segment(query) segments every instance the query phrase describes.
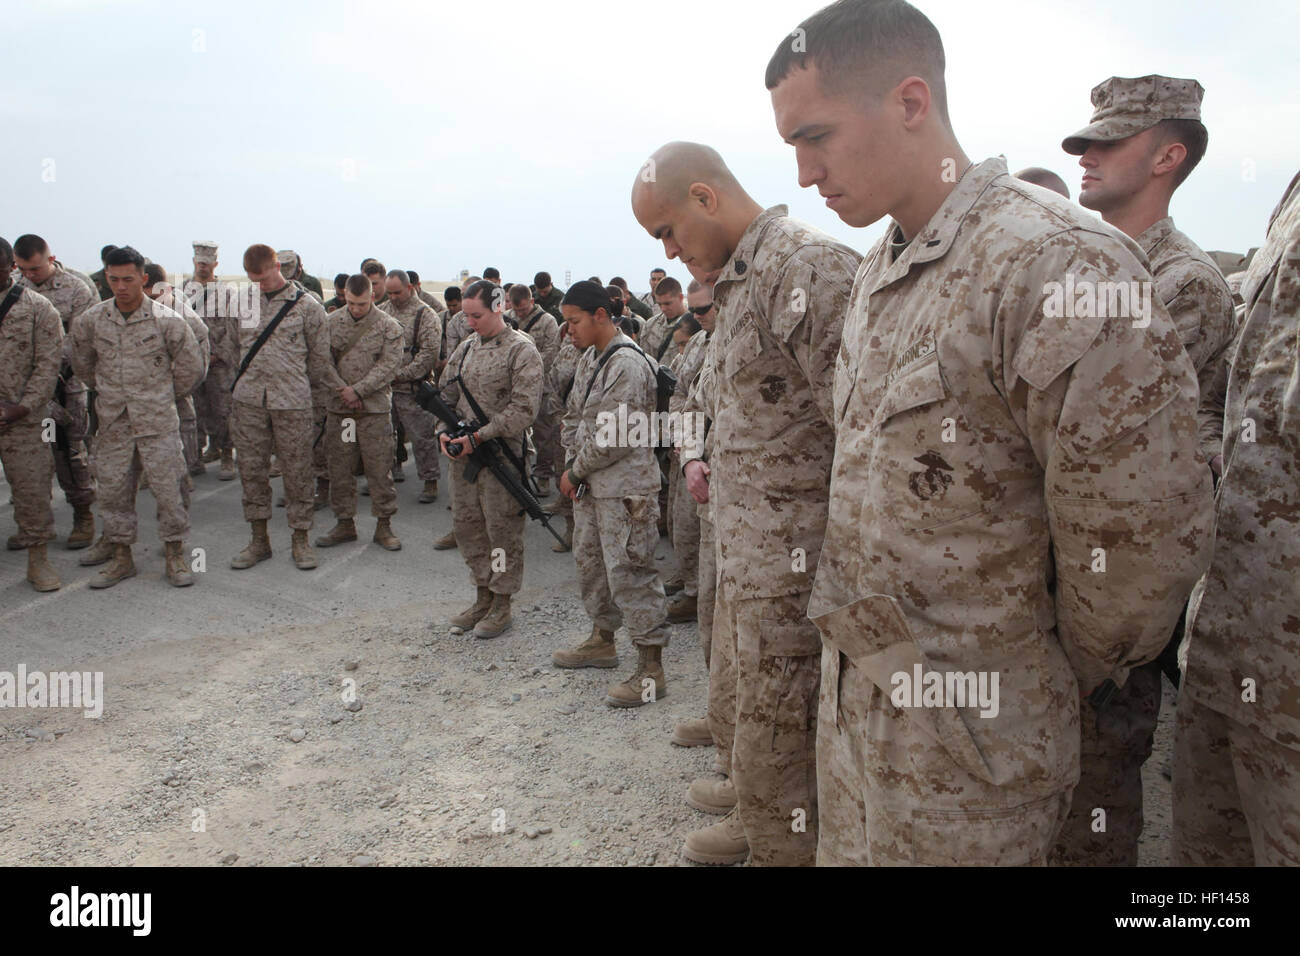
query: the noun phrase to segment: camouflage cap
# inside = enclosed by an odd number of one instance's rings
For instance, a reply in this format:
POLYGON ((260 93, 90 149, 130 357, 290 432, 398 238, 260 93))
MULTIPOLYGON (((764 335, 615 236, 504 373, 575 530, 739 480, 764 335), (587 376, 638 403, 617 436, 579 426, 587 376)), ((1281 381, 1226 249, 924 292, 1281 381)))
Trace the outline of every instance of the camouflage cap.
POLYGON ((213 264, 217 262, 218 256, 218 247, 217 243, 208 241, 193 241, 192 245, 194 253, 193 258, 196 263, 206 263, 213 264))
POLYGON ((1090 143, 1095 141, 1110 142, 1126 138, 1151 127, 1165 119, 1201 120, 1200 106, 1205 90, 1197 80, 1149 75, 1137 78, 1112 77, 1093 88, 1091 95, 1094 111, 1090 125, 1063 140, 1062 147, 1069 154, 1082 156, 1090 143))

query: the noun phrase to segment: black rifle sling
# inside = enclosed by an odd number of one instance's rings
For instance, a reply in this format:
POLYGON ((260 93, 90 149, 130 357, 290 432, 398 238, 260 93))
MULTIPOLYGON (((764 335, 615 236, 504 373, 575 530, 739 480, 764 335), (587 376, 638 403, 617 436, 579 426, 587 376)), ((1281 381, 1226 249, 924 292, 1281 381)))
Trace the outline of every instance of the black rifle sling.
POLYGON ((680 317, 667 331, 657 350, 656 361, 662 363, 663 355, 670 343, 671 345, 673 335, 680 324, 680 317))
POLYGON ((22 291, 15 281, 1 303, 0 304, 0 325, 2 325, 5 318, 12 307, 19 299, 22 291))
POLYGON ((533 316, 525 327, 520 330, 526 333, 530 333, 532 328, 533 328, 543 315, 549 315, 545 310, 539 310, 533 316))
POLYGON ((252 361, 281 321, 294 305, 304 294, 301 290, 297 290, 285 301, 277 313, 259 335, 241 363, 230 389, 232 393, 240 379, 250 365, 252 361))
MULTIPOLYGON (((480 424, 480 428, 486 425, 490 420, 474 398, 463 378, 463 371, 470 349, 467 347, 464 353, 455 379, 480 424)), ((514 453, 505 439, 498 439, 499 445, 510 462, 515 467, 526 486, 529 481, 529 477, 524 461, 514 453)))
POLYGON ((582 403, 579 407, 579 412, 584 408, 596 381, 602 369, 617 350, 625 348, 632 348, 643 357, 651 367, 652 376, 655 372, 648 356, 633 342, 624 342, 616 344, 610 348, 600 357, 586 390, 582 403))

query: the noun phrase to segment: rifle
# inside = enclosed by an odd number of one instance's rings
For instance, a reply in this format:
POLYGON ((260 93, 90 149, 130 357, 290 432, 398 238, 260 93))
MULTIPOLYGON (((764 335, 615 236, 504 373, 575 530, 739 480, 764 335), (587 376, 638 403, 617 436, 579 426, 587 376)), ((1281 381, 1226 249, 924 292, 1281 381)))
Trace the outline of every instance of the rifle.
MULTIPOLYGON (((526 514, 530 519, 540 521, 547 531, 562 544, 566 543, 561 535, 550 526, 548 516, 535 496, 512 471, 503 459, 502 439, 495 438, 481 444, 475 444, 471 438, 471 450, 465 462, 465 481, 474 483, 482 469, 487 468, 507 491, 522 507, 521 513, 526 514)), ((448 426, 447 433, 449 439, 471 436, 487 423, 461 420, 455 410, 444 401, 438 389, 426 380, 418 384, 416 399, 417 403, 448 426)))

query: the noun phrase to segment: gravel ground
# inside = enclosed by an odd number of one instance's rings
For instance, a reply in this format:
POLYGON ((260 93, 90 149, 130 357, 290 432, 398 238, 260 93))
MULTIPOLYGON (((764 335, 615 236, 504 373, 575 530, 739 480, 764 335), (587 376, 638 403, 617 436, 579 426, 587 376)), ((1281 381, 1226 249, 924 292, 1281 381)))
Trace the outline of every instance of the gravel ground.
MULTIPOLYGON (((275 557, 249 573, 229 571, 227 562, 248 536, 239 514, 239 482, 217 482, 215 466, 197 480, 191 545, 205 548, 209 565, 194 587, 180 592, 165 584, 150 495, 142 492, 138 576, 102 593, 85 588, 92 573, 55 543, 49 553, 65 584, 60 592, 38 596, 24 583, 25 555, 0 550, 0 669, 103 671, 106 701, 102 719, 86 719, 76 710, 0 710, 0 865, 681 865, 685 833, 717 820, 684 805, 689 781, 712 770, 713 748, 681 749, 668 743, 673 723, 703 714, 707 680, 694 628, 676 626, 665 659, 669 694, 653 706, 618 711, 602 703, 606 684, 629 673, 636 657, 622 632, 617 671, 561 671, 548 663, 554 649, 584 639, 590 626, 579 601, 570 555, 554 555, 541 528, 529 528, 524 591, 516 597, 513 629, 489 642, 452 634, 444 621, 473 599, 459 552, 433 552, 431 542, 451 526, 446 502, 415 504, 420 488, 409 462, 394 527, 406 547, 387 553, 366 540, 374 525, 363 497, 358 525, 362 541, 319 553, 321 568, 305 574, 291 565, 282 510, 271 523, 275 557)), ((1143 865, 1168 863, 1170 696, 1168 692, 1153 756, 1146 768, 1148 824, 1142 848, 1143 865)), ((57 490, 56 523, 64 536, 72 520, 57 490)), ((0 527, 7 536, 13 509, 0 506, 0 527)), ((317 514, 317 534, 332 524, 327 510, 317 514)), ((661 541, 662 568, 672 563, 661 541)))

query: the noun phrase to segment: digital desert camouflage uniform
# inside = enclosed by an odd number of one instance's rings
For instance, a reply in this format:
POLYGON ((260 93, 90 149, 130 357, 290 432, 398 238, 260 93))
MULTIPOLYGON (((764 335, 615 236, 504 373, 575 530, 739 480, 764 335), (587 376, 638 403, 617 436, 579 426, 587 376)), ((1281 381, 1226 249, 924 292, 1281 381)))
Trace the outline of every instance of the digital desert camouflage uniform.
POLYGON ((454 315, 447 317, 443 328, 444 344, 443 352, 446 356, 450 357, 464 340, 473 335, 464 312, 458 310, 454 315))
MULTIPOLYGON (((672 513, 672 545, 678 561, 678 567, 683 583, 683 594, 698 601, 699 595, 698 577, 700 562, 700 520, 697 506, 687 490, 685 481, 676 465, 680 463, 680 450, 673 457, 674 465, 669 472, 670 479, 668 505, 672 513)), ((668 413, 680 415, 684 426, 677 435, 664 437, 680 446, 683 440, 699 440, 702 436, 702 429, 686 430, 687 412, 685 411, 689 393, 704 362, 708 341, 708 334, 702 329, 691 337, 682 353, 676 355, 670 366, 677 377, 677 387, 669 402, 668 413)))
POLYGON ((659 361, 663 357, 670 356, 672 347, 671 338, 680 322, 681 317, 670 321, 661 311, 657 311, 643 323, 638 343, 649 356, 659 361))
POLYGON ((49 413, 63 355, 64 328, 57 310, 43 295, 10 281, 8 275, 0 276, 5 285, 0 291, 0 302, 13 291, 17 296, 0 325, 0 402, 18 404, 29 410, 25 417, 0 432, 0 459, 13 497, 17 544, 21 549, 44 544, 55 536, 49 489, 53 462, 48 444, 43 439, 43 423, 49 413))
POLYGON ((86 310, 73 324, 64 344, 65 357, 81 380, 94 388, 99 430, 96 437, 93 463, 99 484, 105 541, 115 545, 131 545, 137 537, 136 495, 142 473, 157 501, 159 537, 166 543, 183 541, 189 532, 188 510, 181 490, 187 478, 180 437, 177 401, 191 392, 202 379, 203 365, 199 344, 186 321, 174 311, 144 296, 140 305, 127 316, 121 313, 115 299, 105 300, 86 310))
MULTIPOLYGON (((573 388, 578 365, 582 355, 567 335, 561 335, 553 362, 547 374, 547 387, 544 393, 544 404, 557 421, 563 417, 567 398, 573 388)), ((560 429, 556 430, 554 445, 549 449, 539 447, 539 456, 548 452, 552 455, 552 474, 562 473, 565 463, 565 454, 561 439, 560 429)), ((567 496, 559 495, 551 509, 555 514, 565 516, 570 536, 572 535, 573 503, 567 496)), ((552 549, 560 552, 561 546, 557 543, 552 549)))
MULTIPOLYGON (((223 466, 228 473, 233 464, 231 456, 234 446, 231 434, 232 401, 231 387, 241 356, 237 288, 215 280, 205 283, 189 278, 181 288, 190 306, 204 321, 209 333, 210 355, 206 376, 194 396, 200 431, 207 436, 211 460, 224 456, 223 466)), ((195 244, 195 258, 199 261, 216 261, 216 247, 195 244)))
MULTIPOLYGON (((451 354, 441 379, 442 396, 464 421, 478 418, 465 396, 461 380, 490 421, 479 430, 482 441, 500 437, 516 456, 522 456, 525 433, 540 410, 543 390, 543 366, 540 354, 529 336, 507 327, 488 340, 473 332, 451 354)), ((453 525, 457 544, 468 565, 474 586, 487 588, 495 595, 513 596, 521 588, 524 564, 523 532, 526 519, 516 501, 487 469, 480 472, 473 483, 465 481, 463 460, 452 460, 450 466, 453 483, 453 525), (494 570, 493 551, 501 548, 505 570, 494 570)), ((445 423, 439 422, 438 433, 447 431, 445 423)))
MULTIPOLYGON (((735 662, 736 724, 730 772, 736 790, 739 814, 755 865, 810 865, 815 861, 818 823, 815 747, 821 639, 805 614, 827 520, 827 499, 834 439, 831 392, 841 327, 859 257, 853 250, 787 215, 787 206, 774 206, 751 223, 713 287, 718 319, 710 346, 716 389, 710 496, 715 499, 718 579, 712 638, 714 665, 731 653, 735 662)), ((702 449, 683 450, 683 464, 702 455, 702 449)))
POLYGON ((900 251, 896 223, 865 258, 856 280, 835 377, 836 448, 827 533, 809 612, 825 639, 818 749, 821 822, 820 864, 1042 864, 1054 843, 1079 773, 1079 699, 1111 677, 1122 684, 1127 669, 1151 659, 1166 642, 1191 584, 1208 562, 1211 536, 1210 474, 1197 448, 1197 382, 1176 328, 1156 297, 1146 318, 1059 315, 1048 295, 1067 283, 1150 282, 1140 248, 1063 199, 1009 177, 1002 158, 970 166, 927 225, 900 251), (923 706, 901 693, 917 668, 972 692, 923 706))
POLYGON ((1300 865, 1300 623, 1300 595, 1296 570, 1300 565, 1300 354, 1300 174, 1296 175, 1270 220, 1266 243, 1255 256, 1241 285, 1246 314, 1228 369, 1223 451, 1225 468, 1216 495, 1217 534, 1212 565, 1192 595, 1181 656, 1185 662, 1175 737, 1173 847, 1174 865, 1300 865))
MULTIPOLYGON (((580 359, 562 422, 562 441, 572 478, 587 485, 588 491, 574 505, 573 549, 584 606, 595 627, 612 634, 625 624, 633 645, 666 647, 670 636, 663 585, 655 565, 659 471, 649 429, 656 403, 656 367, 625 334, 616 333, 606 350, 627 343, 612 353, 594 380, 599 356, 593 346, 580 359), (616 423, 621 416, 629 423, 644 415, 644 442, 637 444, 601 429, 602 416, 611 416, 616 423)), ((666 696, 665 687, 656 687, 656 697, 666 696)))
MULTIPOLYGON (((68 543, 74 547, 85 547, 93 537, 93 518, 90 511, 96 496, 87 443, 89 428, 88 394, 85 384, 70 372, 62 381, 62 387, 56 386, 55 398, 50 408, 51 416, 64 433, 52 447, 55 474, 69 504, 73 507, 78 533, 68 543)), ((70 330, 72 321, 90 307, 100 301, 92 280, 55 262, 55 272, 42 283, 21 282, 50 301, 60 315, 65 334, 70 330)))
POLYGON ((437 420, 416 402, 416 389, 421 381, 429 380, 440 353, 441 343, 441 324, 438 312, 413 294, 404 305, 393 304, 392 315, 402 326, 402 363, 394 377, 392 400, 394 410, 412 444, 419 480, 426 482, 437 482, 439 475, 439 448, 435 435, 437 420), (416 338, 418 320, 418 342, 416 338))
POLYGON ((434 312, 435 316, 439 316, 446 308, 445 302, 436 294, 420 289, 416 293, 420 300, 431 308, 434 312))
MULTIPOLYGON (((182 449, 187 471, 182 481, 182 494, 187 511, 190 504, 189 496, 194 486, 189 474, 201 464, 201 450, 198 437, 198 423, 194 397, 203 380, 202 376, 194 391, 177 399, 177 408, 182 449)), ((202 369, 205 376, 210 360, 210 337, 206 323, 185 300, 168 291, 163 293, 156 301, 181 315, 194 335, 199 348, 202 369)))
POLYGON ((356 482, 354 473, 359 455, 371 496, 371 513, 378 518, 390 518, 396 511, 396 492, 391 472, 394 450, 391 384, 403 362, 403 329, 400 321, 374 306, 361 319, 354 319, 347 307, 329 314, 330 352, 342 382, 352 387, 364 405, 360 411, 345 407, 338 392, 331 393, 325 435, 330 474, 330 504, 338 521, 353 520, 356 512, 356 482), (352 422, 351 439, 345 429, 345 423, 352 422))
MULTIPOLYGON (((1072 806, 1050 859, 1055 864, 1137 866, 1138 844, 1143 825, 1142 766, 1151 753, 1162 694, 1160 662, 1154 661, 1132 669, 1126 682, 1099 713, 1086 701, 1081 710, 1081 776, 1073 794, 1072 806), (1106 811, 1106 830, 1094 831, 1094 812, 1098 807, 1106 811)), ((1211 259, 1187 236, 1175 228, 1171 218, 1163 218, 1144 231, 1136 240, 1148 257, 1155 284, 1155 295, 1165 306, 1198 375, 1200 445, 1207 462, 1219 452, 1222 440, 1223 403, 1211 385, 1215 372, 1234 340, 1235 321, 1231 294, 1223 276, 1211 259)))
POLYGON ((288 524, 292 529, 305 531, 312 527, 314 510, 312 448, 317 435, 313 411, 314 393, 329 394, 345 386, 331 360, 328 319, 322 304, 289 282, 269 295, 259 289, 256 322, 251 315, 238 323, 240 363, 262 331, 292 295, 298 297, 235 385, 233 393, 232 436, 239 451, 238 461, 245 521, 269 521, 272 506, 269 467, 273 450, 282 471, 288 524))
POLYGON ((530 336, 542 357, 544 369, 544 390, 541 410, 533 426, 532 439, 536 454, 535 474, 540 482, 547 482, 557 477, 556 450, 560 443, 560 415, 547 411, 553 405, 548 399, 550 377, 549 372, 554 363, 559 348, 560 340, 558 324, 552 315, 536 303, 533 309, 526 317, 514 316, 516 325, 519 330, 530 336))

